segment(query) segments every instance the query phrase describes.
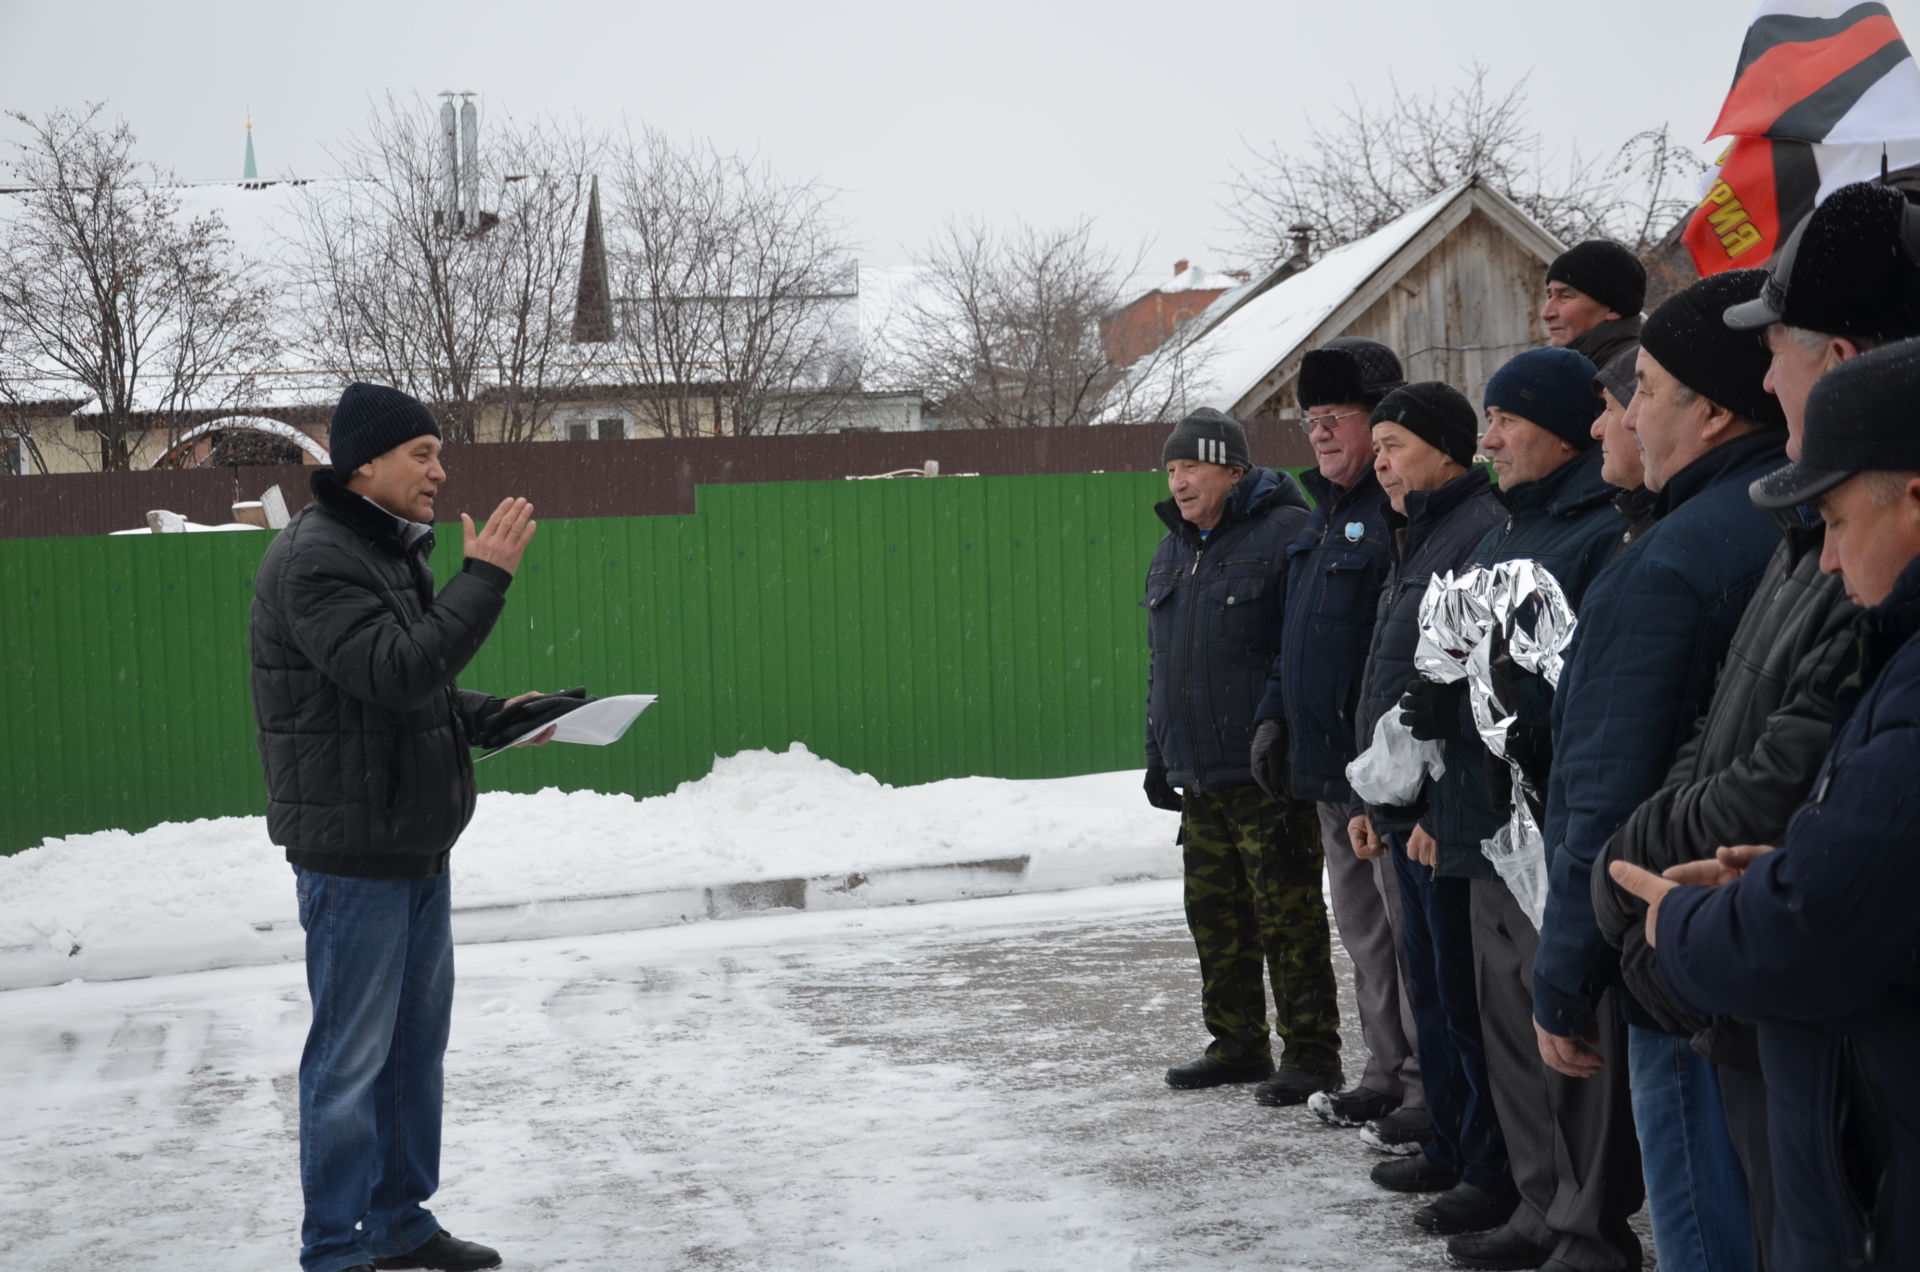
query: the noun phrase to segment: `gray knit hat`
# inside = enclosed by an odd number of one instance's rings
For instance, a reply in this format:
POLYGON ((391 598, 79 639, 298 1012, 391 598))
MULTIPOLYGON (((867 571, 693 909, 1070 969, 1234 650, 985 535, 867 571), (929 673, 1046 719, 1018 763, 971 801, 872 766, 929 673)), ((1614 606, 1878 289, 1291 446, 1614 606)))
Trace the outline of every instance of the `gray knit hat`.
POLYGON ((1240 423, 1218 410, 1203 407, 1193 411, 1178 423, 1163 446, 1162 465, 1181 459, 1213 463, 1245 469, 1252 468, 1244 431, 1240 423))

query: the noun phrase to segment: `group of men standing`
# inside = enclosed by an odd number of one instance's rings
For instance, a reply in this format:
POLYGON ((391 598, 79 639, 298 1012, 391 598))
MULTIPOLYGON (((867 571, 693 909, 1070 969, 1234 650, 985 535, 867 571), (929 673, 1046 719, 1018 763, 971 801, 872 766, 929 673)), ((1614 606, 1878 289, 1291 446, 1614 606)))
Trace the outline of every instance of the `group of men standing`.
POLYGON ((1645 1255, 1628 1219, 1646 1203, 1662 1270, 1920 1266, 1920 1109, 1901 1066, 1920 1037, 1920 912, 1907 901, 1920 866, 1912 776, 1920 762, 1920 525, 1920 206, 1888 184, 1841 188, 1797 226, 1768 267, 1703 277, 1643 317, 1645 270, 1621 245, 1579 243, 1549 267, 1542 316, 1550 343, 1506 361, 1476 406, 1443 382, 1407 382, 1395 353, 1373 341, 1342 337, 1304 355, 1296 386, 1316 464, 1300 480, 1252 464, 1242 426, 1215 410, 1194 411, 1166 440, 1168 530, 1149 571, 1148 799, 1182 813, 1186 908, 1202 969, 1206 1054, 1166 1073, 1176 1089, 1251 1083, 1259 1104, 1306 1106, 1388 1154, 1370 1173, 1382 1188, 1432 1196, 1411 1218, 1465 1268, 1640 1269, 1645 1255), (1577 620, 1557 684, 1495 657, 1508 756, 1493 756, 1474 722, 1465 681, 1437 684, 1415 669, 1419 605, 1434 578, 1523 559, 1550 574, 1577 620), (1407 805, 1357 800, 1346 771, 1390 714, 1445 761, 1407 805), (1481 851, 1525 799, 1545 837, 1546 899, 1538 924, 1481 851), (1342 1072, 1321 866, 1334 922, 1351 959, 1366 1066, 1349 1087, 1342 1072))

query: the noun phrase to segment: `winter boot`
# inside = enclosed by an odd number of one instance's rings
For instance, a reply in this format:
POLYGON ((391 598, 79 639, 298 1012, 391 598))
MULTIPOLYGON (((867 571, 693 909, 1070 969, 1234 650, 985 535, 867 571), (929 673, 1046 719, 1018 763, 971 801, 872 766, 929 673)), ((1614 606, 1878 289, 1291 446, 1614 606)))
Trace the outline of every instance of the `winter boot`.
POLYGON ((1404 1156, 1419 1152, 1431 1136, 1431 1120, 1427 1109, 1402 1107, 1387 1115, 1368 1122, 1359 1134, 1362 1142, 1379 1151, 1404 1156))
POLYGON ((1392 1113, 1400 1106, 1401 1098, 1359 1087, 1343 1092, 1317 1091, 1306 1099, 1308 1108, 1331 1126, 1356 1127, 1392 1113))
POLYGON ((475 1272, 500 1267, 501 1258, 497 1251, 475 1243, 458 1239, 442 1228, 425 1243, 407 1254, 373 1259, 373 1269, 426 1269, 435 1272, 475 1272))
POLYGON ((1546 1263, 1552 1250, 1528 1240, 1509 1227, 1504 1225, 1491 1231, 1458 1235, 1448 1239, 1446 1250, 1449 1265, 1486 1272, 1530 1272, 1546 1263))
POLYGON ((1320 1075, 1289 1066, 1282 1066, 1254 1089, 1254 1099, 1259 1104, 1272 1107, 1292 1106, 1307 1102, 1311 1097, 1338 1087, 1343 1079, 1340 1074, 1320 1075))
POLYGON ((1414 1224, 1425 1231, 1444 1236, 1479 1232, 1500 1227, 1510 1218, 1517 1207, 1517 1199, 1499 1196, 1463 1181, 1415 1212, 1412 1218, 1414 1224))
POLYGON ((1371 1168, 1370 1177, 1375 1184, 1391 1191, 1409 1193, 1440 1193, 1453 1188, 1461 1182, 1457 1173, 1441 1166, 1422 1152, 1409 1156, 1382 1162, 1371 1168))
POLYGON ((1178 1089, 1200 1089, 1235 1083, 1259 1082, 1273 1073, 1271 1060, 1252 1066, 1228 1065, 1209 1056, 1204 1056, 1194 1062, 1168 1069, 1164 1078, 1168 1086, 1178 1089))

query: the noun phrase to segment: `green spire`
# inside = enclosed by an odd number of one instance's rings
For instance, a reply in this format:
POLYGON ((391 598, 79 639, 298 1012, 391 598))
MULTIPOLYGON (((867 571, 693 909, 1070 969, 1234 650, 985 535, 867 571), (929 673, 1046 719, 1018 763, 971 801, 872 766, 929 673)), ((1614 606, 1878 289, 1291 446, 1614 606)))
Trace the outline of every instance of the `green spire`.
POLYGON ((257 170, 252 135, 252 128, 249 109, 247 123, 247 136, 243 175, 243 180, 252 180, 257 179, 257 170))

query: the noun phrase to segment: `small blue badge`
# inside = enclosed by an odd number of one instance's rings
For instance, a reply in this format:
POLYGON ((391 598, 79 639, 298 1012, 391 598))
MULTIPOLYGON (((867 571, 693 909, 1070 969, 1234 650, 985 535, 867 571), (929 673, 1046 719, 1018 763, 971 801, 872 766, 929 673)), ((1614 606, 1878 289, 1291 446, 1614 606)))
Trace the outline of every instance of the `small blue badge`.
POLYGON ((1363 538, 1365 531, 1364 523, 1357 521, 1347 523, 1345 527, 1345 537, 1350 542, 1358 542, 1363 538))

